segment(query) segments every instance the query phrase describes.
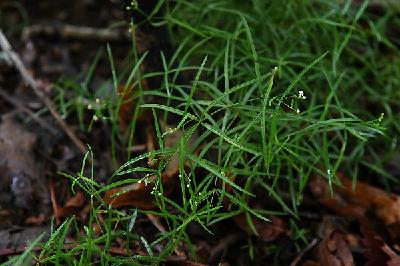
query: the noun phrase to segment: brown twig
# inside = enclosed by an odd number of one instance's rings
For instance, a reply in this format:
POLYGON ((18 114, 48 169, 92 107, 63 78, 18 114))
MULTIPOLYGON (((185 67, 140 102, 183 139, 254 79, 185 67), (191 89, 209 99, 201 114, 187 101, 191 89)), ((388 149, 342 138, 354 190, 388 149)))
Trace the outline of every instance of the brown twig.
MULTIPOLYGON (((22 253, 26 250, 27 246, 19 246, 15 248, 8 248, 0 249, 0 257, 14 256, 22 253)), ((115 255, 124 256, 128 256, 129 254, 128 250, 120 248, 114 247, 108 247, 109 254, 110 253, 115 255)), ((62 248, 70 250, 75 248, 80 245, 78 244, 64 244, 62 248)), ((43 250, 43 247, 37 246, 32 248, 33 253, 34 252, 38 252, 43 250)), ((97 245, 98 248, 104 250, 104 245, 97 245)))
POLYGON ((0 28, 0 45, 4 53, 6 54, 20 74, 25 83, 31 87, 34 92, 46 106, 53 117, 68 136, 76 146, 82 153, 86 153, 86 147, 76 135, 73 131, 60 116, 56 110, 55 104, 40 90, 36 82, 26 68, 22 62, 18 54, 13 51, 11 46, 4 34, 0 28))
POLYGON ((0 96, 6 101, 11 104, 16 108, 23 112, 27 113, 30 117, 42 127, 47 130, 53 135, 57 135, 58 131, 44 120, 37 116, 32 110, 25 106, 23 102, 22 102, 18 99, 10 95, 4 90, 0 87, 0 96))
POLYGON ((106 28, 96 28, 70 25, 66 24, 52 25, 45 25, 37 24, 25 28, 22 35, 23 40, 26 40, 36 35, 59 36, 64 39, 94 40, 97 41, 112 41, 116 42, 121 41, 129 41, 130 35, 127 31, 123 30, 110 29, 106 28))
POLYGON ((164 226, 161 222, 158 216, 151 214, 147 214, 148 219, 149 219, 154 226, 162 233, 165 233, 166 232, 166 228, 164 226))
POLYGON ((290 265, 291 266, 296 266, 307 252, 313 248, 318 242, 318 239, 314 238, 308 246, 299 253, 290 265))
POLYGON ((57 202, 57 198, 56 198, 54 186, 52 178, 50 178, 48 186, 49 186, 50 197, 52 205, 55 218, 57 226, 58 224, 59 226, 60 222, 59 207, 57 202))
MULTIPOLYGON (((166 232, 166 228, 165 227, 161 222, 159 217, 155 215, 151 214, 147 214, 147 216, 150 221, 161 233, 165 233, 166 232)), ((176 256, 184 257, 185 255, 185 253, 184 252, 180 250, 178 246, 176 246, 174 252, 178 255, 176 256)))

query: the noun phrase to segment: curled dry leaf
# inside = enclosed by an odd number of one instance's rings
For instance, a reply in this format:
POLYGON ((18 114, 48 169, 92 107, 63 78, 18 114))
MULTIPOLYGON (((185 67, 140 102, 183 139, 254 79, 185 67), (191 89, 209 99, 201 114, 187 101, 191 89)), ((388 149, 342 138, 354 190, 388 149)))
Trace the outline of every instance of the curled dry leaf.
POLYGON ((365 183, 358 181, 354 190, 352 181, 346 177, 341 173, 337 173, 342 186, 334 185, 334 194, 332 198, 327 180, 323 177, 315 174, 311 179, 310 186, 312 192, 319 202, 338 214, 344 216, 356 218, 363 218, 367 212, 371 212, 386 225, 391 225, 400 224, 400 195, 392 195, 380 189, 371 186, 365 183))
POLYGON ((334 230, 323 239, 318 246, 318 255, 319 261, 321 265, 332 266, 350 266, 354 265, 353 257, 347 242, 345 239, 345 235, 339 230, 334 230))
POLYGON ((58 216, 61 217, 67 217, 73 214, 78 214, 80 210, 84 207, 87 202, 86 198, 83 192, 82 191, 78 191, 75 195, 68 200, 64 206, 65 207, 58 208, 58 216))
MULTIPOLYGON (((105 192, 103 198, 105 202, 115 208, 118 208, 126 206, 132 206, 143 209, 151 209, 155 207, 153 194, 152 196, 151 192, 154 187, 154 183, 157 177, 154 175, 149 178, 149 183, 142 182, 111 189, 105 192)), ((161 175, 161 181, 165 189, 163 194, 167 195, 171 192, 173 187, 172 180, 174 180, 178 173, 177 171, 173 173, 166 172, 161 175)))
POLYGON ((363 225, 361 228, 362 233, 364 236, 363 243, 365 247, 364 254, 368 260, 367 264, 364 266, 373 266, 377 265, 388 266, 400 266, 400 258, 382 239, 379 235, 372 230, 365 228, 363 225))
MULTIPOLYGON (((155 207, 154 201, 154 197, 151 192, 153 191, 157 176, 153 175, 145 182, 139 182, 112 189, 106 191, 103 197, 106 203, 116 208, 127 206, 132 206, 143 209, 151 209, 155 207)), ((165 170, 161 175, 160 180, 163 186, 164 195, 169 195, 174 187, 179 174, 178 166, 179 158, 177 154, 174 154, 169 160, 165 170)), ((178 130, 173 133, 166 135, 165 146, 169 148, 175 146, 176 144, 182 136, 182 132, 178 130)), ((147 139, 146 147, 148 152, 155 148, 154 137, 147 138, 147 139)), ((150 161, 149 164, 153 164, 150 161)))

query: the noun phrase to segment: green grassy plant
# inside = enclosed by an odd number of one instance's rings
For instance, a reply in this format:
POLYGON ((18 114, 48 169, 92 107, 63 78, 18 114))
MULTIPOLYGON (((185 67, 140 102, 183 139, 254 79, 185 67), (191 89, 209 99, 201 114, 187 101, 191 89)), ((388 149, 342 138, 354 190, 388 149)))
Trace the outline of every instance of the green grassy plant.
MULTIPOLYGON (((62 114, 78 113, 82 122, 83 114, 90 104, 95 113, 111 130, 111 143, 115 163, 118 153, 117 142, 128 148, 135 143, 134 135, 137 114, 140 109, 149 109, 157 118, 154 126, 157 130, 158 150, 135 157, 125 153, 126 162, 117 168, 108 186, 101 188, 94 177, 85 177, 83 172, 68 176, 91 196, 92 208, 89 221, 82 233, 75 217, 68 219, 58 228, 54 229, 38 260, 42 262, 77 264, 98 263, 102 264, 157 263, 171 254, 178 243, 184 241, 193 252, 191 241, 186 229, 190 223, 197 223, 212 234, 211 226, 240 213, 246 213, 250 227, 254 228, 251 217, 257 217, 266 221, 270 215, 279 215, 291 220, 293 236, 299 249, 307 242, 307 229, 298 227, 295 222, 301 219, 298 211, 311 174, 317 173, 326 177, 331 185, 338 182, 336 174, 339 169, 344 171, 356 181, 361 168, 385 185, 398 181, 383 167, 397 149, 400 126, 397 111, 400 103, 399 84, 399 52, 388 31, 389 23, 400 25, 394 10, 388 9, 384 16, 377 16, 368 10, 368 0, 360 5, 347 1, 240 1, 220 0, 188 1, 179 0, 168 4, 164 19, 155 21, 154 26, 167 26, 177 49, 169 60, 162 55, 164 71, 140 74, 140 65, 147 55, 139 56, 134 50, 131 61, 125 69, 119 70, 114 67, 111 45, 106 47, 113 75, 109 83, 114 87, 115 95, 96 101, 100 96, 87 90, 96 60, 83 84, 60 82, 59 106, 62 114), (141 179, 118 180, 118 176, 141 172, 145 175, 155 174, 159 177, 174 154, 178 154, 180 174, 176 190, 181 199, 176 202, 163 193, 163 184, 157 178, 153 194, 158 208, 151 211, 135 210, 124 212, 111 209, 102 202, 101 193, 112 187, 141 181, 141 179), (122 136, 118 129, 118 111, 122 100, 115 96, 120 82, 138 88, 133 97, 138 102, 128 133, 122 136), (161 216, 168 228, 149 243, 133 229, 136 217, 140 212, 161 216), (109 251, 110 244, 118 237, 137 240, 148 252, 149 256, 132 255, 129 259, 113 256, 109 251), (156 76, 163 78, 161 88, 142 89, 140 80, 156 76), (261 196, 275 201, 280 208, 252 208, 251 203, 257 201, 261 196), (75 247, 66 251, 63 247, 66 234, 75 229, 78 239, 75 247), (173 148, 165 148, 165 138, 177 131, 184 132, 182 137, 173 148), (171 131, 161 132, 158 120, 165 123, 171 115, 179 118, 171 131), (137 167, 137 162, 146 161, 151 157, 159 161, 157 169, 137 167), (96 222, 102 226, 101 235, 94 234, 92 223, 96 222), (183 75, 190 81, 186 84, 178 84, 178 75, 183 75), (222 207, 224 197, 233 205, 228 209, 222 207), (68 87, 74 92, 67 97, 61 93, 68 87), (154 247, 161 244, 163 248, 161 252, 154 252, 154 247), (194 144, 189 142, 193 134, 197 134, 194 144), (106 218, 102 221, 96 221, 99 214, 106 218), (86 99, 86 105, 82 103, 79 99, 86 99)), ((81 124, 82 128, 90 129, 90 125, 81 124)), ((274 247, 277 253, 285 247, 274 247)))

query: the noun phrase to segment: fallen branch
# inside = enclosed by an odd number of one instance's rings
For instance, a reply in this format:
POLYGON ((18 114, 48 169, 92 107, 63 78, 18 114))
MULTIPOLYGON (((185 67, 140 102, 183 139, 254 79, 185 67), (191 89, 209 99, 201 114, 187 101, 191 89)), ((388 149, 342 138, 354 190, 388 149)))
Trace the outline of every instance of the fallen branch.
POLYGON ((45 25, 37 24, 25 28, 22 34, 23 40, 27 40, 35 36, 39 35, 54 36, 58 36, 64 39, 75 39, 89 41, 89 40, 100 41, 114 42, 123 41, 129 41, 130 37, 129 33, 125 31, 113 29, 101 28, 96 28, 80 26, 68 25, 45 25))
POLYGON ((60 116, 56 110, 55 104, 40 90, 36 82, 26 68, 22 62, 18 54, 13 51, 11 46, 4 34, 0 28, 0 45, 3 51, 8 57, 20 74, 25 83, 31 87, 34 92, 46 106, 53 117, 60 126, 76 146, 82 153, 86 153, 86 147, 76 135, 73 131, 65 122, 60 116))

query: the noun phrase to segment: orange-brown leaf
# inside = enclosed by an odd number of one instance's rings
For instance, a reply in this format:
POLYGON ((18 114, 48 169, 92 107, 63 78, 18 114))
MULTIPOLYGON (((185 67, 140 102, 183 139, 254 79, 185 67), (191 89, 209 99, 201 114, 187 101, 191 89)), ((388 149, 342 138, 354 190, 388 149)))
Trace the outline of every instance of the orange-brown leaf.
POLYGON ((400 195, 392 195, 380 189, 371 186, 363 182, 358 181, 354 190, 352 186, 353 184, 351 180, 339 173, 338 175, 342 186, 334 186, 334 195, 332 198, 327 181, 323 176, 312 176, 310 184, 311 190, 318 200, 321 203, 340 215, 353 217, 354 218, 363 218, 367 212, 371 212, 385 224, 387 225, 400 224, 400 195))
MULTIPOLYGON (((138 182, 133 184, 111 189, 105 192, 103 198, 105 202, 115 208, 131 206, 143 209, 151 209, 155 207, 154 201, 154 197, 151 193, 154 187, 154 182, 156 179, 156 175, 149 178, 150 182, 146 184, 145 182, 138 182)), ((178 174, 178 169, 174 172, 166 172, 161 175, 161 181, 163 185, 164 191, 164 195, 168 195, 172 192, 174 185, 176 179, 178 174)))
POLYGON ((370 229, 362 227, 362 232, 364 236, 363 243, 365 247, 364 254, 367 257, 368 261, 366 265, 367 266, 383 265, 384 266, 400 266, 400 258, 382 239, 379 235, 370 229))
POLYGON ((322 240, 318 247, 318 253, 319 261, 321 265, 330 266, 350 266, 354 265, 354 260, 347 242, 345 238, 343 233, 337 230, 334 230, 326 237, 322 240))

